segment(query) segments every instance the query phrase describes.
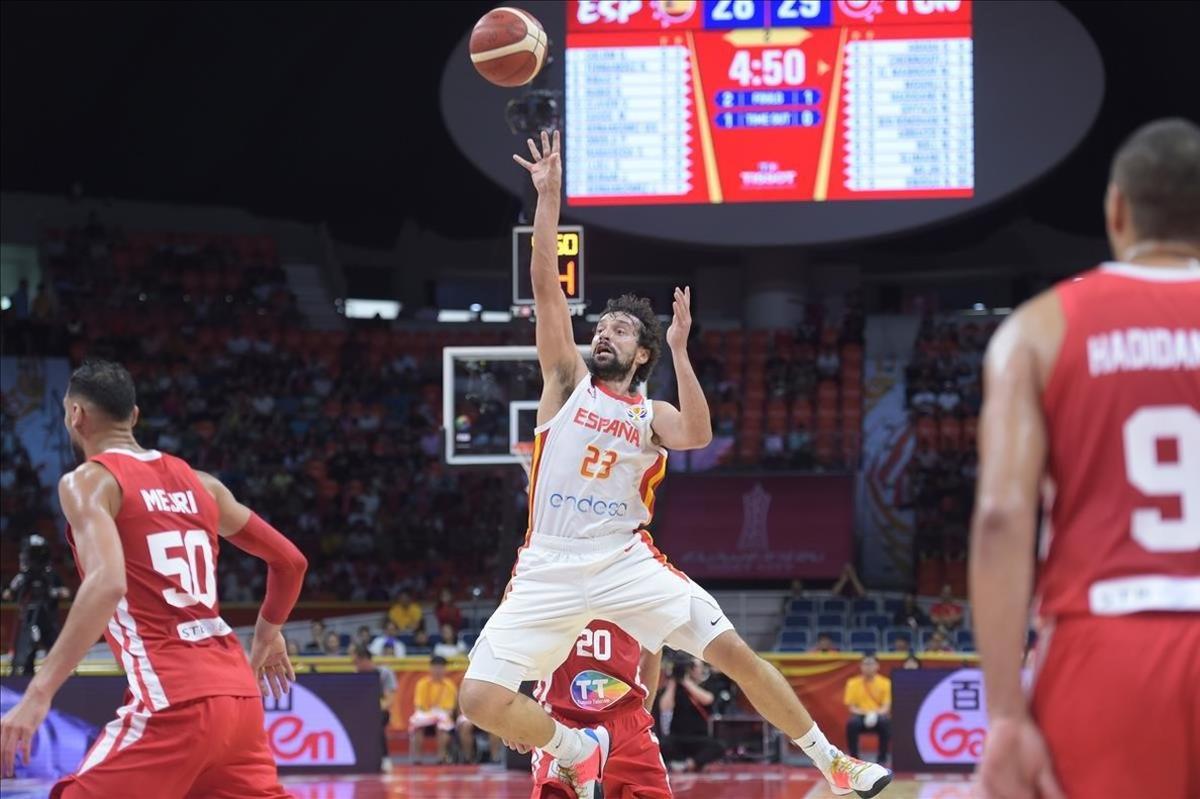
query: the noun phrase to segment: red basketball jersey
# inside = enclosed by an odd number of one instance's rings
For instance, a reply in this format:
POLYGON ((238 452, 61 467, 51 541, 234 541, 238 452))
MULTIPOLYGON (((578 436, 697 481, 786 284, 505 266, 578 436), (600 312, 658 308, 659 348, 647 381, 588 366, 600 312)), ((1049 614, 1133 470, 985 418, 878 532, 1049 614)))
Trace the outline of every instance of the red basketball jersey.
POLYGON ((1043 565, 1039 574, 1040 612, 1049 617, 1079 614, 1118 615, 1148 611, 1200 611, 1200 269, 1170 269, 1110 263, 1059 284, 1055 289, 1066 320, 1062 345, 1042 399, 1049 439, 1047 498, 1049 525, 1042 542, 1043 565))
POLYGON ((583 630, 565 661, 545 680, 540 681, 534 690, 534 698, 555 714, 580 723, 596 724, 623 713, 642 709, 648 693, 640 680, 641 646, 635 639, 610 622, 594 620, 583 630))
MULTIPOLYGON (((110 649, 126 671, 132 697, 154 712, 196 698, 211 696, 257 696, 261 695, 237 635, 220 616, 217 598, 218 506, 188 464, 180 459, 156 451, 140 452, 113 448, 92 458, 111 472, 123 491, 122 505, 115 520, 124 553, 127 589, 105 633, 110 649)), ((73 549, 75 545, 70 529, 67 535, 73 549)))

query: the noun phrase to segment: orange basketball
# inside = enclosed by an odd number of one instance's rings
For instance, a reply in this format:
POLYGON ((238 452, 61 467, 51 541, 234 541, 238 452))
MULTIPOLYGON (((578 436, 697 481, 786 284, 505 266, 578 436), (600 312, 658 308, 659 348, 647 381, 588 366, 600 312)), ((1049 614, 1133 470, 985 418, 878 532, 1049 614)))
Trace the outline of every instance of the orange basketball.
POLYGON ((514 87, 526 84, 536 76, 544 64, 547 48, 547 38, 541 23, 528 12, 508 7, 499 7, 485 14, 475 25, 469 41, 470 57, 477 71, 491 83, 504 87, 514 87))

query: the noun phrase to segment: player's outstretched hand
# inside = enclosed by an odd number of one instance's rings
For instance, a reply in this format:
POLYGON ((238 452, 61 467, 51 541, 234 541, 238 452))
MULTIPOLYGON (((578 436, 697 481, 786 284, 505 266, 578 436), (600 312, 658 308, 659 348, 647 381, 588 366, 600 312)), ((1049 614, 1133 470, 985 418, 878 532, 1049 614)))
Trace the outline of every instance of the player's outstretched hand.
POLYGON ((541 150, 537 146, 532 138, 526 140, 533 160, 529 162, 514 153, 513 159, 527 170, 539 195, 557 198, 561 192, 562 169, 561 158, 561 141, 559 131, 555 130, 552 135, 545 131, 541 132, 541 150))
POLYGON ((27 691, 16 705, 0 719, 0 775, 7 777, 14 776, 16 756, 19 754, 24 765, 28 766, 30 762, 33 737, 47 715, 50 708, 50 700, 33 691, 27 691))
POLYGON ((521 754, 527 754, 533 750, 531 746, 515 742, 511 742, 506 739, 501 739, 506 747, 521 754))
POLYGON ((977 772, 981 799, 1066 799, 1057 781, 1045 741, 1031 718, 1020 719, 998 719, 990 723, 982 761, 977 772))
POLYGON ((692 320, 690 306, 690 287, 686 286, 682 289, 676 287, 674 293, 672 322, 666 334, 666 339, 669 346, 673 351, 685 350, 689 336, 692 320))
POLYGON ((268 624, 260 618, 253 638, 249 660, 263 696, 270 695, 277 700, 281 696, 289 692, 291 684, 295 682, 295 673, 287 652, 286 642, 278 626, 268 624))

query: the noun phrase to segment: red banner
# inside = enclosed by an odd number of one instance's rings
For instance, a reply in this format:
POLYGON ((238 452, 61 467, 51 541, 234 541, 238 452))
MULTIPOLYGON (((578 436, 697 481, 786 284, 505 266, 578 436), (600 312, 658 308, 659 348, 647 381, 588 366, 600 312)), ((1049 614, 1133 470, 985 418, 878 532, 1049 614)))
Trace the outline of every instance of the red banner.
POLYGON ((674 473, 664 484, 656 511, 655 542, 681 570, 696 578, 761 578, 766 579, 835 578, 852 556, 853 484, 849 476, 715 476, 674 473))

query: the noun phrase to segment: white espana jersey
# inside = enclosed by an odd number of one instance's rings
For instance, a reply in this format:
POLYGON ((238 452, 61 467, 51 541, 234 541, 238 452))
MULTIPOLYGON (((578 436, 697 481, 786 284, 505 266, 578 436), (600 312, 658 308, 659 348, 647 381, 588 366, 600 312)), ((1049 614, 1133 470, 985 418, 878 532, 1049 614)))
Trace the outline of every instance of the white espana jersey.
POLYGON ((549 422, 536 427, 529 495, 530 506, 528 539, 537 536, 579 539, 591 539, 625 532, 632 534, 650 522, 656 488, 666 474, 667 450, 652 443, 653 405, 647 397, 620 397, 594 381, 589 373, 578 384, 559 412, 549 422))

